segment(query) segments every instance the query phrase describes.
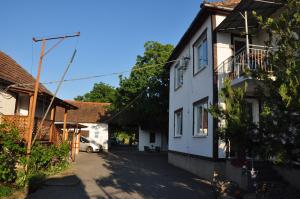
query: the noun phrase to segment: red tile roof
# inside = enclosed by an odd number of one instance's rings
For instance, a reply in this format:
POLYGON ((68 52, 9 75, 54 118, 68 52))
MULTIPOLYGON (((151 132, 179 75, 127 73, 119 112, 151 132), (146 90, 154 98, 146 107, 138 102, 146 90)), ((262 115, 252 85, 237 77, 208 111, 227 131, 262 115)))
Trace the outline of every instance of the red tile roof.
MULTIPOLYGON (((12 84, 20 84, 22 85, 14 86, 16 88, 21 88, 34 91, 34 88, 35 78, 30 74, 23 68, 13 59, 9 56, 4 53, 5 52, 0 51, 0 79, 4 80, 12 84)), ((40 83, 40 87, 39 91, 42 92, 52 95, 52 93, 45 87, 41 84, 40 83)))
MULTIPOLYGON (((110 103, 90 102, 84 102, 78 101, 67 100, 65 101, 77 107, 79 108, 76 110, 70 110, 68 111, 67 120, 68 122, 83 123, 97 123, 102 122, 108 117, 107 113, 107 109, 110 104, 110 103)), ((55 121, 59 122, 63 122, 64 110, 65 109, 59 108, 56 111, 56 119, 55 121)))
MULTIPOLYGON (((20 90, 29 92, 33 92, 34 88, 35 78, 13 59, 2 51, 0 51, 0 82, 4 84, 6 85, 4 86, 11 86, 10 89, 12 90, 16 90, 20 91, 20 90)), ((54 104, 64 107, 73 109, 77 107, 75 107, 69 104, 58 98, 55 98, 54 104)), ((45 94, 48 98, 52 98, 53 94, 44 86, 40 83, 39 90, 40 94, 45 94)))

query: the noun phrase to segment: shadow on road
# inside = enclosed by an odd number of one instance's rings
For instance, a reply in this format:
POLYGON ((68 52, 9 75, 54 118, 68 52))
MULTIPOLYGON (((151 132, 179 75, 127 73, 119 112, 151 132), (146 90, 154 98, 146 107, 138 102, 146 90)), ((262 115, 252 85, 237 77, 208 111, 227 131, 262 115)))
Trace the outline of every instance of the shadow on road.
POLYGON ((96 182, 101 189, 105 192, 108 198, 122 198, 122 192, 131 195, 134 199, 135 194, 144 198, 190 198, 188 199, 197 198, 212 198, 213 195, 211 187, 199 178, 185 171, 172 166, 167 163, 167 154, 153 153, 148 153, 133 151, 126 151, 116 150, 106 154, 99 154, 99 156, 105 160, 103 166, 109 170, 110 175, 104 178, 96 179, 96 182))
POLYGON ((74 198, 78 198, 82 199, 89 198, 85 190, 85 187, 81 180, 75 175, 68 175, 70 176, 51 178, 44 181, 41 181, 37 179, 30 181, 28 189, 28 194, 25 199, 53 199, 74 198))

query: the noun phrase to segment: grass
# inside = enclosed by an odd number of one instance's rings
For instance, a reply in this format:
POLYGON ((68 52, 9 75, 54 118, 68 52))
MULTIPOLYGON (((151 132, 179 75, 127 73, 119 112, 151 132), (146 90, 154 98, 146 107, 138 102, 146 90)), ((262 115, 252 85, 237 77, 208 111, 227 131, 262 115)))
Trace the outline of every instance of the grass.
POLYGON ((7 197, 11 195, 13 191, 11 187, 3 185, 0 185, 0 198, 7 197))

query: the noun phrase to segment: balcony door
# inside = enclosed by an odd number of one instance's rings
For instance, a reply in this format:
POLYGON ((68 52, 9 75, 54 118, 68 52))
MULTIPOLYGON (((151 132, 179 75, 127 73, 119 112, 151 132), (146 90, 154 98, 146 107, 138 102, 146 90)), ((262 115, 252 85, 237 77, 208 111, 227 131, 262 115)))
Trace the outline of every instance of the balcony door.
POLYGON ((235 56, 245 49, 246 49, 246 42, 245 38, 239 37, 233 37, 233 42, 234 54, 235 56))

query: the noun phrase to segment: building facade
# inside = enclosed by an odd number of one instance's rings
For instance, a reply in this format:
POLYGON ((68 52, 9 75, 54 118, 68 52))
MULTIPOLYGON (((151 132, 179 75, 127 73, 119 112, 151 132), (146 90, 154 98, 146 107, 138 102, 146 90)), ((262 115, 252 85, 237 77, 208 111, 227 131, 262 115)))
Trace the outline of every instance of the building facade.
POLYGON ((245 67, 251 69, 262 68, 266 66, 263 60, 267 53, 267 49, 264 45, 268 39, 267 34, 260 30, 256 20, 252 13, 254 11, 266 17, 275 16, 281 5, 273 1, 235 0, 224 0, 226 1, 210 3, 205 2, 201 5, 201 9, 192 23, 175 48, 172 54, 166 67, 168 67, 170 72, 170 88, 169 93, 170 97, 169 108, 169 163, 190 171, 204 178, 211 179, 214 171, 218 170, 225 172, 225 163, 226 153, 229 150, 224 143, 219 140, 216 131, 219 123, 208 113, 208 107, 213 104, 218 104, 222 105, 222 101, 218 99, 219 90, 223 87, 225 78, 231 78, 233 86, 241 86, 246 80, 248 84, 246 96, 249 103, 249 111, 252 116, 254 122, 259 122, 259 102, 254 95, 254 89, 257 81, 252 79, 244 78, 245 67))

